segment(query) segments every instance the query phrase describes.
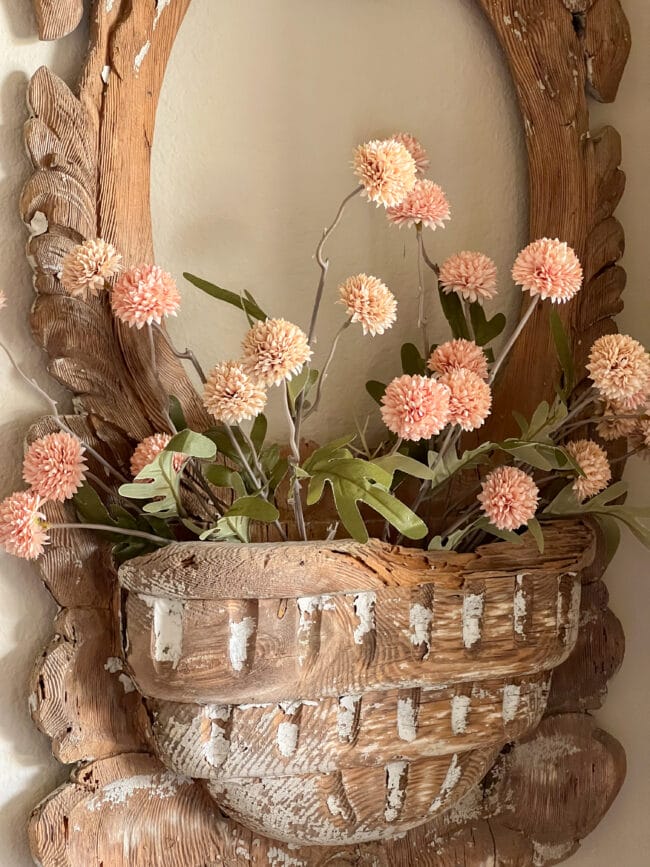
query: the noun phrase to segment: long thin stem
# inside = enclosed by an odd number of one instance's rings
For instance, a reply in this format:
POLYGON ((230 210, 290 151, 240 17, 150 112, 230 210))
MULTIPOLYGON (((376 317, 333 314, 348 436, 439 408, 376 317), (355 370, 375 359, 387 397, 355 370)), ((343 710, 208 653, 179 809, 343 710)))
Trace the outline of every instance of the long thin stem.
MULTIPOLYGON (((77 439, 80 439, 64 421, 60 414, 57 402, 42 388, 38 384, 35 380, 28 377, 17 363, 9 349, 4 343, 0 342, 0 346, 4 351, 14 369, 19 375, 47 404, 50 408, 52 415, 61 429, 77 439)), ((123 483, 128 483, 129 479, 118 470, 110 464, 107 460, 88 444, 84 442, 84 446, 87 453, 93 456, 106 470, 112 474, 123 483)))
POLYGON ((424 249, 422 233, 422 222, 417 222, 416 227, 417 244, 418 252, 417 257, 418 279, 418 326, 422 335, 424 357, 428 358, 430 345, 428 334, 428 324, 426 315, 423 271, 424 253, 424 249))
POLYGON ((552 432, 553 434, 566 433, 565 429, 570 421, 574 419, 587 407, 596 402, 598 398, 594 389, 590 388, 584 393, 567 414, 557 425, 552 432))
POLYGON ((336 333, 325 364, 319 377, 316 396, 313 404, 304 417, 306 421, 318 408, 321 400, 324 384, 329 372, 340 338, 343 333, 351 324, 351 320, 347 319, 336 333))
POLYGON ((515 344, 538 305, 539 301, 539 296, 535 296, 532 300, 518 324, 499 354, 492 368, 489 379, 489 384, 493 383, 499 370, 515 344))
MULTIPOLYGON (((147 328, 150 350, 152 372, 160 387, 161 395, 165 394, 163 387, 157 372, 157 355, 155 343, 154 330, 153 325, 149 324, 147 328)), ((169 430, 174 434, 178 432, 170 416, 166 406, 161 406, 161 412, 169 430)))
POLYGON ((223 423, 231 443, 237 454, 244 468, 248 474, 257 492, 261 491, 262 487, 260 482, 245 456, 237 439, 230 425, 223 423))
POLYGON ((192 365, 200 380, 204 385, 207 379, 202 367, 194 352, 188 346, 184 351, 180 351, 174 346, 169 335, 158 325, 154 325, 155 329, 163 338, 176 358, 189 361, 192 365))
POLYGON ((302 507, 301 490, 301 485, 294 469, 300 464, 300 455, 298 437, 299 436, 296 424, 292 415, 288 388, 285 383, 285 396, 284 405, 290 433, 290 444, 293 459, 292 466, 293 479, 292 483, 293 493, 293 506, 297 529, 302 539, 306 541, 307 537, 305 521, 302 507))
POLYGON ((47 524, 47 530, 67 529, 72 530, 84 530, 104 532, 111 534, 121 535, 146 539, 157 543, 161 545, 165 545, 169 544, 171 540, 167 539, 142 531, 127 529, 100 524, 82 523, 59 523, 55 524, 47 524))

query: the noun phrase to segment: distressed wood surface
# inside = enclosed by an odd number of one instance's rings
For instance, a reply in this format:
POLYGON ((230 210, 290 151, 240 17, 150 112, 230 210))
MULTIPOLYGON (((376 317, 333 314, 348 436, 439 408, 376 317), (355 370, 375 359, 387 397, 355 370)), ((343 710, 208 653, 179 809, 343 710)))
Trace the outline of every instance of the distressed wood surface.
MULTIPOLYGON (((35 171, 22 196, 21 209, 31 235, 28 252, 35 271, 34 332, 49 354, 51 372, 78 396, 78 405, 91 413, 92 429, 120 453, 119 428, 127 433, 126 443, 165 426, 163 391, 178 394, 193 425, 205 421, 197 398, 174 360, 159 346, 159 382, 153 380, 140 336, 115 328, 104 304, 64 298, 57 278, 62 258, 73 242, 101 233, 120 246, 129 265, 152 255, 148 203, 149 165, 156 103, 171 45, 190 0, 115 0, 93 4, 89 57, 76 95, 45 69, 36 74, 28 95, 33 117, 26 126, 26 142, 35 171)), ((503 824, 498 817, 498 800, 512 793, 484 787, 480 810, 470 796, 467 813, 409 832, 404 839, 339 850, 296 850, 261 838, 218 817, 203 789, 185 782, 161 797, 156 774, 167 774, 149 756, 124 754, 92 764, 38 809, 29 828, 34 852, 44 865, 150 865, 153 851, 156 864, 180 867, 196 864, 387 865, 543 865, 563 861, 611 803, 625 772, 619 749, 607 736, 582 728, 572 743, 601 788, 585 787, 585 774, 545 780, 547 798, 534 803, 542 825, 553 803, 562 803, 567 813, 561 840, 552 842, 526 817, 503 824), (588 822, 570 824, 583 795, 594 810, 588 822), (82 824, 70 819, 75 808, 81 810, 82 824), (92 801, 97 792, 106 793, 106 800, 92 801)), ((609 127, 597 134, 589 130, 585 91, 605 101, 614 97, 629 49, 629 29, 618 0, 480 0, 509 60, 520 101, 529 152, 532 236, 561 236, 576 248, 585 266, 586 287, 576 301, 562 309, 574 339, 578 367, 595 336, 614 328, 611 317, 618 310, 626 276, 617 264, 624 247, 623 231, 613 215, 625 185, 619 135, 609 127)), ((114 630, 103 619, 113 600, 114 582, 104 549, 90 538, 65 533, 58 536, 43 563, 43 576, 59 602, 73 610, 60 616, 61 631, 43 665, 51 686, 45 701, 36 700, 35 716, 70 761, 132 750, 131 709, 103 679, 118 685, 122 672, 105 672, 102 649, 113 646, 114 630), (80 733, 78 752, 66 734, 80 733), (82 664, 81 655, 97 664, 82 664)), ((580 637, 551 694, 552 708, 572 710, 595 706, 603 697, 607 676, 619 666, 624 644, 619 626, 597 589, 584 589, 580 637)), ((492 436, 509 429, 511 394, 523 398, 516 384, 525 371, 531 405, 549 393, 553 356, 543 315, 537 314, 503 375, 492 436), (531 370, 529 357, 546 359, 531 370)), ((33 0, 41 38, 55 38, 75 28, 83 7, 79 0, 33 0)), ((530 788, 543 783, 523 761, 517 771, 530 788)), ((572 728, 574 716, 562 714, 557 725, 572 728)))

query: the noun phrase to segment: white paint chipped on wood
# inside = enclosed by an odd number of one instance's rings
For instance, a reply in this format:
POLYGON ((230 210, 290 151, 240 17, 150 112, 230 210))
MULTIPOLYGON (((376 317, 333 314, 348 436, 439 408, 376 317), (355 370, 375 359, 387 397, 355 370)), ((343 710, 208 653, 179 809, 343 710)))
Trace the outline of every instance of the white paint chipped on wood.
POLYGON ((521 699, 521 686, 517 684, 505 684, 503 691, 502 716, 503 720, 506 725, 516 719, 521 699))
POLYGON ((559 862, 570 854, 576 845, 573 840, 557 844, 541 843, 533 839, 533 863, 534 867, 544 867, 546 864, 559 862))
POLYGON ((47 233, 49 228, 49 222, 46 214, 40 211, 35 211, 29 223, 29 230, 31 238, 47 233))
POLYGON ((525 627, 528 610, 528 602, 524 588, 524 574, 520 574, 516 576, 516 586, 513 604, 514 630, 515 634, 521 637, 525 637, 525 627))
POLYGON ((171 4, 172 0, 157 0, 156 5, 156 12, 153 23, 153 29, 155 30, 158 24, 160 18, 165 9, 171 4))
POLYGON ((111 70, 110 65, 106 65, 102 68, 101 77, 104 84, 108 84, 110 76, 111 70))
POLYGON ((236 671, 242 671, 247 660, 248 656, 248 647, 249 641, 256 629, 256 623, 253 617, 244 617, 240 622, 230 622, 229 656, 232 668, 236 671))
POLYGON ((270 867, 306 867, 307 862, 291 855, 285 851, 276 847, 270 847, 267 852, 270 867))
POLYGON ((105 11, 108 15, 112 11, 114 4, 114 0, 105 0, 105 11))
POLYGON ((152 635, 154 644, 153 651, 153 658, 158 662, 171 662, 173 669, 177 667, 182 655, 184 602, 177 600, 171 600, 158 597, 141 595, 141 599, 150 607, 153 608, 152 635))
POLYGON ((431 644, 431 629, 433 618, 433 611, 419 603, 415 603, 410 606, 409 614, 410 634, 410 639, 412 644, 417 647, 425 645, 427 650, 424 659, 428 658, 431 644))
POLYGON ((343 817, 345 814, 345 809, 341 804, 339 799, 334 795, 329 795, 326 802, 328 809, 332 816, 336 817, 339 816, 343 817))
POLYGON ((460 781, 462 774, 462 769, 459 762, 458 755, 454 754, 451 760, 439 794, 433 802, 428 813, 434 813, 440 810, 453 790, 460 781))
POLYGON ((38 698, 35 692, 31 692, 28 697, 28 707, 32 715, 37 710, 38 706, 38 698))
POLYGON ((404 761, 397 761, 388 764, 386 767, 386 805, 384 815, 387 822, 391 823, 396 820, 403 805, 405 794, 405 777, 407 769, 407 763, 404 761))
POLYGON ((136 689, 136 688, 130 676, 124 673, 119 675, 118 679, 122 686, 125 694, 133 693, 136 689))
POLYGON ((203 743, 202 750, 205 761, 212 767, 218 768, 224 763, 230 752, 231 743, 221 723, 228 723, 231 717, 232 707, 225 705, 206 705, 203 709, 203 717, 209 721, 209 736, 203 743))
POLYGON ((140 70, 143 63, 151 47, 151 43, 148 39, 144 44, 140 50, 136 55, 134 59, 134 70, 137 74, 140 70))
POLYGON ((538 737, 528 742, 518 744, 517 751, 517 758, 518 762, 528 767, 532 771, 542 770, 552 765, 557 765, 566 757, 577 754, 580 750, 571 739, 558 734, 544 737, 538 737))
POLYGON ((291 716, 298 712, 301 707, 303 703, 301 700, 294 701, 280 702, 279 706, 285 714, 291 716))
POLYGON ((356 595, 354 601, 354 609, 359 622, 358 626, 354 629, 354 639, 355 643, 360 645, 363 643, 365 636, 373 632, 375 628, 375 617, 376 593, 372 591, 366 591, 356 595))
POLYGON ((115 657, 109 657, 104 665, 104 669, 109 673, 114 674, 123 671, 123 662, 121 658, 115 657))
POLYGON ((411 742, 415 741, 417 736, 416 713, 413 698, 407 697, 398 699, 397 706, 397 728, 400 739, 407 742, 411 742))
POLYGON ((284 721, 278 726, 277 737, 277 745, 280 752, 284 757, 289 757, 294 754, 297 748, 299 729, 297 723, 284 721))
POLYGON ((346 695, 339 698, 337 717, 337 730, 338 736, 341 741, 348 741, 353 737, 354 723, 358 705, 361 699, 361 695, 346 695))
POLYGON ((85 809, 90 812, 97 812, 107 807, 116 807, 124 804, 138 792, 145 792, 149 800, 165 799, 174 797, 181 786, 193 784, 190 779, 169 771, 160 775, 144 774, 118 780, 105 784, 98 795, 88 800, 85 804, 85 809))
POLYGON ((480 641, 481 635, 481 624, 484 608, 484 594, 467 594, 463 600, 462 622, 463 640, 464 645, 467 649, 471 649, 480 641))
POLYGON ((465 695, 455 695, 451 701, 451 728, 454 735, 464 734, 466 732, 471 701, 470 697, 465 695))

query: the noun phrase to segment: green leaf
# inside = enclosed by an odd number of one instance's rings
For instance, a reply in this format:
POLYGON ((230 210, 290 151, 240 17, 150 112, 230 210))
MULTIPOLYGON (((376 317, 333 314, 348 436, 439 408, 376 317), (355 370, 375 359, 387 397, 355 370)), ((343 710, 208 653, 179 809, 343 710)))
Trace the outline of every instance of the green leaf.
POLYGON ((186 429, 187 425, 181 404, 178 398, 173 395, 169 395, 169 415, 175 428, 180 431, 186 429))
POLYGON ((190 273, 185 272, 183 275, 187 280, 202 291, 218 300, 222 301, 238 308, 254 319, 265 321, 268 317, 255 301, 249 293, 245 293, 245 297, 220 287, 210 282, 196 276, 190 273))
POLYGON ((563 372, 563 379, 562 394, 566 399, 571 393, 575 383, 575 371, 572 351, 568 336, 560 316, 554 305, 549 305, 550 310, 549 317, 551 331, 559 361, 563 372))
POLYGON ((472 450, 467 450, 459 457, 453 448, 444 458, 440 459, 434 456, 435 466, 432 483, 434 488, 438 488, 448 480, 451 476, 460 471, 473 468, 485 462, 488 458, 489 453, 497 448, 495 444, 490 442, 486 442, 472 450))
POLYGON ((292 409, 295 409, 298 398, 304 392, 303 401, 309 393, 309 392, 318 379, 319 373, 317 370, 305 367, 304 366, 300 373, 287 382, 287 387, 292 409))
POLYGON ((506 325, 506 318, 504 314, 499 313, 489 320, 487 320, 483 306, 479 302, 475 302, 470 305, 470 316, 475 342, 480 346, 485 346, 491 342, 502 333, 506 325))
POLYGON ((525 438, 527 437, 529 429, 529 424, 527 420, 519 411, 513 410, 512 414, 520 429, 522 437, 525 438))
POLYGON ((252 520, 272 523, 279 519, 279 510, 271 503, 259 496, 243 496, 236 500, 228 511, 224 516, 226 518, 241 517, 245 517, 252 520))
POLYGON ((73 498, 73 502, 79 515, 88 523, 95 523, 110 526, 116 526, 117 522, 111 515, 98 494, 95 490, 88 482, 84 482, 80 489, 76 492, 73 498))
POLYGON ((453 337, 458 338, 471 339, 468 325, 465 316, 461 300, 458 295, 454 292, 447 294, 439 287, 440 303, 444 314, 449 324, 453 337))
POLYGON ((303 469, 310 475, 329 461, 340 459, 352 456, 350 451, 345 447, 354 441, 356 435, 347 435, 326 444, 315 451, 312 454, 303 464, 303 469))
POLYGON ((235 541, 245 543, 249 541, 248 529, 249 521, 246 517, 223 517, 217 521, 217 524, 213 527, 200 533, 199 538, 202 541, 217 541, 221 542, 230 541, 235 541))
POLYGON ((373 459, 373 464, 382 468, 392 475, 396 472, 401 472, 407 475, 423 480, 433 480, 433 474, 430 468, 419 461, 405 455, 398 453, 388 455, 373 459))
POLYGON ((240 474, 234 470, 227 467, 222 464, 212 464, 202 470, 207 481, 219 488, 234 489, 238 496, 244 496, 246 493, 246 489, 240 474))
POLYGON ((544 511, 545 514, 560 515, 574 514, 580 511, 580 504, 577 499, 573 487, 574 482, 569 482, 556 496, 552 502, 548 505, 544 511))
POLYGON ((529 425, 529 436, 535 437, 538 434, 547 426, 550 412, 550 407, 547 401, 542 401, 537 407, 534 412, 529 425))
POLYGON ((176 434, 170 441, 164 450, 167 452, 179 453, 193 457, 205 459, 211 459, 215 457, 216 453, 216 447, 214 442, 205 435, 186 429, 176 434))
POLYGON ((544 442, 532 442, 524 440, 509 439, 500 444, 500 448, 517 459, 531 466, 548 472, 552 470, 565 471, 573 471, 579 474, 584 475, 580 468, 564 448, 544 442))
MULTIPOLYGON (((230 438, 224 427, 220 425, 205 432, 205 436, 211 440, 217 447, 217 452, 227 457, 238 465, 242 464, 236 449, 233 446, 230 438)), ((247 460, 251 460, 250 448, 238 427, 232 427, 232 432, 247 460)))
POLYGON ((435 536, 429 544, 429 550, 452 551, 456 549, 463 538, 476 528, 476 520, 465 527, 455 531, 447 536, 435 536))
POLYGON ((255 419, 250 432, 250 438, 256 450, 259 454, 265 441, 268 425, 267 417, 263 414, 259 414, 255 419))
POLYGON ((531 518, 528 523, 528 529, 536 541, 540 554, 543 554, 545 545, 542 527, 537 519, 538 518, 531 518))
POLYGON ((502 540, 516 544, 523 544, 523 537, 514 532, 506 530, 499 529, 495 526, 486 518, 481 518, 475 522, 475 529, 480 529, 502 540))
POLYGON ((628 488, 627 482, 620 481, 611 485, 604 491, 592 498, 584 504, 583 509, 588 510, 599 508, 601 506, 609 504, 627 494, 628 488))
POLYGON ((426 371, 426 361, 422 357, 419 351, 415 345, 411 343, 405 343, 401 348, 401 360, 403 373, 410 375, 424 375, 426 371))
POLYGON ((606 552, 606 564, 609 565, 613 559, 618 549, 621 539, 621 534, 620 527, 615 518, 611 516, 601 514, 594 517, 597 522, 605 540, 606 552))
POLYGON ((109 512, 111 517, 114 521, 116 526, 125 529, 138 529, 138 520, 128 511, 118 504, 111 504, 109 507, 109 512))
POLYGON ((163 515, 167 517, 178 515, 180 511, 180 475, 174 470, 173 463, 175 455, 172 451, 163 450, 155 459, 140 472, 133 483, 122 484, 118 493, 127 498, 141 500, 150 500, 143 508, 144 512, 163 515))
POLYGON ((381 405, 382 399, 386 390, 387 385, 378 381, 372 380, 366 383, 366 390, 371 397, 379 404, 381 405))

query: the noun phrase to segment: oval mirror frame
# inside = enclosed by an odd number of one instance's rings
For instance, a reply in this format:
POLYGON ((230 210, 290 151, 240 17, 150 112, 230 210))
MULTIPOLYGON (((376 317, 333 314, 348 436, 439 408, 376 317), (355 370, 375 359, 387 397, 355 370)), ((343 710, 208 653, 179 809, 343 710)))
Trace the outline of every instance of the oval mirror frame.
MULTIPOLYGON (((108 865, 290 864, 311 867, 328 864, 409 865, 485 864, 489 859, 513 865, 556 864, 570 856, 611 805, 625 777, 623 749, 584 712, 601 706, 608 679, 622 662, 624 642, 621 626, 608 608, 601 557, 584 578, 582 626, 576 650, 554 677, 547 716, 530 740, 543 751, 562 738, 571 756, 569 773, 561 756, 541 772, 530 763, 531 744, 520 744, 498 758, 494 771, 461 809, 396 840, 350 847, 300 850, 257 836, 223 817, 198 783, 168 773, 151 753, 150 722, 120 660, 119 595, 105 546, 76 535, 53 546, 41 563, 41 576, 60 607, 53 639, 34 667, 30 705, 35 724, 52 739, 53 752, 61 762, 77 764, 70 781, 37 806, 28 826, 33 856, 45 867, 108 865), (122 842, 127 825, 133 841, 127 854, 122 842)), ((149 346, 140 333, 118 326, 102 301, 73 299, 62 291, 58 280, 61 258, 79 239, 100 236, 116 244, 128 265, 153 259, 150 207, 150 159, 157 103, 171 49, 191 0, 94 0, 88 54, 76 94, 44 67, 30 81, 25 139, 34 170, 21 195, 21 213, 30 233, 28 250, 37 296, 32 315, 34 336, 48 354, 51 374, 75 394, 79 414, 67 419, 73 429, 120 464, 127 462, 131 442, 165 426, 166 396, 174 388, 191 426, 207 423, 200 400, 176 359, 162 353, 158 379, 149 368, 149 346)), ((595 134, 590 131, 587 96, 606 102, 614 100, 630 47, 630 31, 619 0, 475 0, 483 9, 507 57, 518 96, 529 153, 530 237, 560 237, 577 249, 587 278, 582 293, 561 311, 576 348, 576 369, 583 369, 587 349, 600 334, 616 329, 612 318, 619 312, 626 274, 617 263, 624 251, 623 229, 613 215, 624 189, 620 137, 610 126, 595 134)), ((555 358, 541 310, 530 321, 507 366, 494 415, 495 437, 509 429, 513 396, 524 413, 553 392, 555 358), (530 357, 547 361, 531 368, 530 357), (516 387, 525 378, 525 396, 516 387)), ((83 0, 33 0, 41 39, 59 39, 76 28, 84 14, 83 0)), ((45 418, 32 429, 31 437, 53 429, 53 422, 45 418)))

